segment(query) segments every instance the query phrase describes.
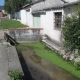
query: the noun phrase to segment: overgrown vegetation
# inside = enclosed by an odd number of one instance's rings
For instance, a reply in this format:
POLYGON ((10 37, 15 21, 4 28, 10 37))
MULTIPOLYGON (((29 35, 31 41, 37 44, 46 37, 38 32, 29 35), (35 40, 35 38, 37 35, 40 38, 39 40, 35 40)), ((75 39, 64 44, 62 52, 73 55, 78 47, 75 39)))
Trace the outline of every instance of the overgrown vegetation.
POLYGON ((78 53, 80 53, 80 4, 79 2, 78 7, 76 11, 77 12, 76 15, 73 15, 69 17, 69 16, 66 17, 64 21, 64 26, 63 24, 62 32, 64 36, 64 46, 67 51, 71 51, 71 53, 75 53, 75 50, 78 50, 78 53))
POLYGON ((11 79, 12 80, 23 80, 22 73, 18 71, 15 71, 11 70, 10 72, 9 70, 9 75, 11 79))
POLYGON ((20 28, 21 27, 22 28, 27 26, 22 24, 18 21, 12 20, 7 20, 3 19, 1 22, 0 29, 4 29, 13 28, 20 28))
POLYGON ((76 69, 79 70, 80 70, 80 62, 78 62, 74 65, 76 65, 76 69))
MULTIPOLYGON (((64 43, 64 48, 67 53, 70 52, 68 53, 74 54, 74 58, 77 58, 80 54, 80 3, 78 3, 78 6, 76 11, 76 15, 72 14, 72 16, 68 17, 70 16, 66 16, 64 21, 64 25, 63 26, 62 31, 64 38, 63 45, 64 43), (77 53, 76 54, 76 52, 77 52, 77 53)), ((80 62, 76 62, 76 65, 75 66, 77 70, 80 70, 80 62)))
POLYGON ((23 43, 17 46, 17 47, 21 49, 18 49, 23 51, 25 46, 26 49, 26 46, 31 47, 35 53, 37 55, 49 61, 54 64, 55 64, 60 67, 68 71, 77 77, 80 78, 80 71, 79 70, 75 70, 77 69, 73 66, 75 65, 72 65, 72 61, 71 63, 66 61, 60 56, 56 53, 48 48, 43 44, 39 42, 40 43, 23 43))

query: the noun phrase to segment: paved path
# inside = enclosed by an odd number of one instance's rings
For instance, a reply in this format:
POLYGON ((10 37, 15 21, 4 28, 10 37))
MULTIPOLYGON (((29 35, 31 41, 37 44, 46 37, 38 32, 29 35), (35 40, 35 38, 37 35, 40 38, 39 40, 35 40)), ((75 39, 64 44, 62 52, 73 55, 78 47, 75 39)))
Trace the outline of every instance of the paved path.
POLYGON ((3 40, 4 38, 4 32, 10 33, 7 31, 9 30, 0 30, 0 40, 3 40))
POLYGON ((9 43, 5 42, 4 37, 4 32, 7 32, 8 34, 8 31, 0 30, 0 80, 10 80, 10 78, 8 74, 8 71, 11 70, 17 70, 21 72, 23 72, 22 69, 20 62, 18 57, 17 52, 14 46, 11 46, 9 43), (8 47, 8 45, 9 45, 9 46, 8 47))
MULTIPOLYGON (((8 74, 9 69, 10 70, 12 70, 17 71, 15 70, 22 72, 23 73, 23 71, 18 57, 16 50, 14 46, 7 47, 6 43, 7 44, 9 43, 4 42, 0 44, 0 80, 10 80, 10 78, 8 74)), ((23 75, 24 75, 25 74, 23 74, 23 75)))
POLYGON ((10 80, 9 76, 8 75, 8 57, 6 47, 5 45, 1 45, 0 43, 0 80, 10 80))

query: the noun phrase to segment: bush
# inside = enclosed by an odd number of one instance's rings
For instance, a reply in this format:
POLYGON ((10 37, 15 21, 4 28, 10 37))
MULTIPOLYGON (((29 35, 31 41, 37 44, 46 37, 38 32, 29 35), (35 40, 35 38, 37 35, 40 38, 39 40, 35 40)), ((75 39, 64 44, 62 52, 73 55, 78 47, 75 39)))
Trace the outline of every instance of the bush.
POLYGON ((70 16, 70 17, 67 16, 64 21, 64 22, 63 26, 62 31, 64 38, 64 43, 63 41, 64 46, 67 50, 68 51, 75 52, 75 49, 78 49, 78 53, 79 53, 80 47, 80 9, 78 5, 78 11, 77 9, 78 13, 78 14, 70 16))
POLYGON ((75 65, 76 69, 79 70, 80 70, 80 62, 77 62, 75 65))

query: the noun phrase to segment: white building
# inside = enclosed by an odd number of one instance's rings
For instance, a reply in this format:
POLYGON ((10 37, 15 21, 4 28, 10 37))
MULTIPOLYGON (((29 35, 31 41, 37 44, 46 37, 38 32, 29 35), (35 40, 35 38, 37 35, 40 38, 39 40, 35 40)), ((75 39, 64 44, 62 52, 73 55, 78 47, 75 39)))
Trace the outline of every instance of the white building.
POLYGON ((40 1, 33 2, 30 4, 25 5, 23 8, 23 10, 21 10, 21 22, 29 26, 29 27, 36 28, 42 28, 45 30, 41 33, 44 35, 45 35, 46 39, 44 41, 45 43, 51 46, 57 50, 59 51, 61 47, 62 43, 62 38, 61 29, 63 20, 65 15, 68 15, 69 16, 76 12, 76 6, 78 2, 77 1, 75 2, 71 2, 73 0, 69 0, 70 2, 70 3, 65 2, 68 0, 64 1, 65 0, 38 0, 40 1))

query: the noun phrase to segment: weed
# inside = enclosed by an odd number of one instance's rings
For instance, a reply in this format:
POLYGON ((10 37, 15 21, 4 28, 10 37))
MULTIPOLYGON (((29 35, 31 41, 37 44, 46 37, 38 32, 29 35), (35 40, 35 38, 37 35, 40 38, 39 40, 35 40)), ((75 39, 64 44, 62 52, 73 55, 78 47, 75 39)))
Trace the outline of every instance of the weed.
POLYGON ((22 75, 22 73, 18 71, 16 71, 10 70, 12 71, 8 71, 10 72, 8 73, 11 79, 12 80, 23 80, 22 75))
POLYGON ((79 70, 80 70, 80 62, 77 62, 75 65, 76 69, 79 70))

